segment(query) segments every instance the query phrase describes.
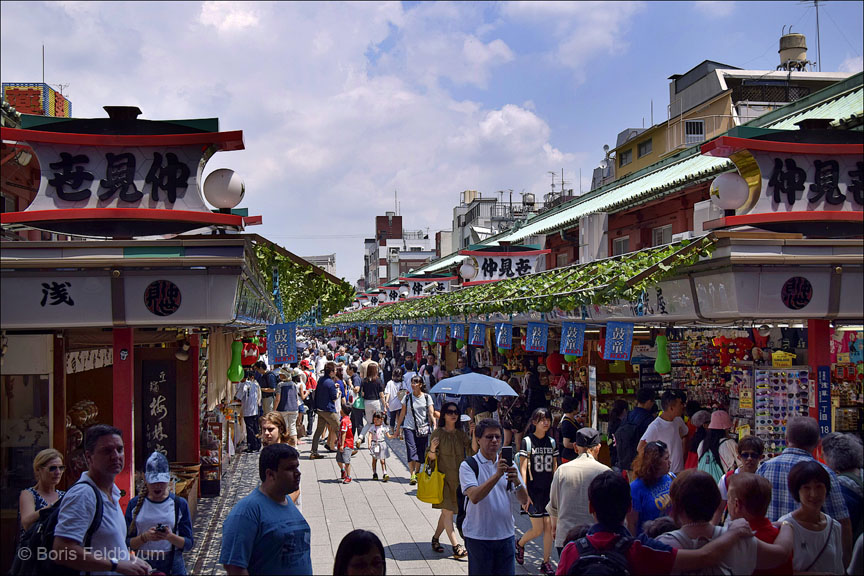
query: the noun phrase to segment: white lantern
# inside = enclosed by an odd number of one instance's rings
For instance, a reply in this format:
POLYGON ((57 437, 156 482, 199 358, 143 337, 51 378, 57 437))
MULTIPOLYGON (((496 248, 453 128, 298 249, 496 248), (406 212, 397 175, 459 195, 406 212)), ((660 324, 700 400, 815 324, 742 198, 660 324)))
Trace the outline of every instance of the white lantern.
POLYGON ((410 292, 409 288, 406 286, 404 286, 400 288, 399 292, 400 296, 404 298, 408 296, 410 292))
POLYGON ((233 170, 227 169, 217 169, 210 174, 206 179, 204 183, 204 196, 209 203, 216 208, 221 209, 230 209, 236 207, 242 200, 245 194, 245 185, 242 179, 233 170))
POLYGON ((746 181, 736 172, 728 172, 718 176, 712 183, 710 189, 710 198, 716 205, 725 210, 736 210, 744 205, 747 201, 750 195, 749 187, 746 181))
POLYGON ((471 260, 466 260, 461 266, 459 271, 460 275, 464 280, 469 281, 475 277, 477 270, 471 260))

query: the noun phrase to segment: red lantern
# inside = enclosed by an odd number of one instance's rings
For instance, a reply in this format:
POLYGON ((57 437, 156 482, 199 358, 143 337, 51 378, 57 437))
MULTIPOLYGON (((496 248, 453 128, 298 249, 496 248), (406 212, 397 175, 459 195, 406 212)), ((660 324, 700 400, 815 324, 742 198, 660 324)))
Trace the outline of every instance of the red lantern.
POLYGON ((552 352, 554 353, 549 354, 546 360, 546 366, 550 373, 556 376, 560 375, 563 371, 563 365, 565 361, 564 356, 557 352, 552 352))
POLYGON ((267 353, 267 336, 258 336, 258 344, 257 349, 260 356, 267 353))
POLYGON ((241 364, 244 366, 252 366, 257 362, 259 357, 258 346, 250 342, 244 342, 241 357, 241 364))

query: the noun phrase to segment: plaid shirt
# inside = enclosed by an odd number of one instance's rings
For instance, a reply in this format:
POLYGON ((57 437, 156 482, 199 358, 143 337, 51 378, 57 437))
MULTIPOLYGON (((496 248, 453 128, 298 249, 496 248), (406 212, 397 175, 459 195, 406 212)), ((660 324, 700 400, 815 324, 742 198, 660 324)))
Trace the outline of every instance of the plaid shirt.
MULTIPOLYGON (((787 447, 780 455, 761 464, 756 472, 771 482, 772 488, 772 497, 767 516, 773 521, 777 521, 780 517, 797 509, 799 505, 795 500, 789 490, 788 483, 788 476, 792 467, 800 462, 814 459, 811 455, 802 449, 787 447)), ((829 473, 831 480, 831 486, 822 511, 832 518, 838 521, 850 517, 843 498, 840 485, 836 475, 830 468, 823 464, 822 465, 829 473)))

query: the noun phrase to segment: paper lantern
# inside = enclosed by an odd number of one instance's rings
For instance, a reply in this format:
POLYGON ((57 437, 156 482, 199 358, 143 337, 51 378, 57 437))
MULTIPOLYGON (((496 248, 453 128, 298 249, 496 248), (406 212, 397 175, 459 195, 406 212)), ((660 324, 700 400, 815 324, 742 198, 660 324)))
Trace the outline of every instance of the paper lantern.
POLYGON ((241 362, 243 366, 252 366, 259 360, 259 353, 258 346, 251 342, 243 343, 241 362))
POLYGON ((550 373, 556 376, 561 374, 563 371, 564 356, 557 352, 552 352, 554 353, 549 354, 546 360, 546 366, 550 373))
POLYGON ((577 361, 579 357, 577 355, 573 354, 565 354, 564 357, 566 362, 570 363, 575 362, 577 361))
POLYGON ((241 355, 243 348, 243 342, 238 340, 237 340, 232 343, 231 348, 232 357, 227 374, 228 380, 234 383, 239 382, 243 379, 244 372, 241 361, 241 355))
POLYGON ((456 343, 456 347, 457 349, 461 349, 464 348, 465 344, 466 343, 462 340, 457 340, 456 343))
POLYGON ((232 170, 223 168, 213 171, 206 179, 203 186, 204 195, 207 201, 213 206, 219 209, 230 209, 235 207, 242 201, 245 194, 245 185, 240 177, 232 170))
POLYGON ((654 364, 655 371, 659 374, 667 374, 671 372, 671 363, 668 352, 668 338, 664 335, 660 335, 656 337, 657 357, 654 364))

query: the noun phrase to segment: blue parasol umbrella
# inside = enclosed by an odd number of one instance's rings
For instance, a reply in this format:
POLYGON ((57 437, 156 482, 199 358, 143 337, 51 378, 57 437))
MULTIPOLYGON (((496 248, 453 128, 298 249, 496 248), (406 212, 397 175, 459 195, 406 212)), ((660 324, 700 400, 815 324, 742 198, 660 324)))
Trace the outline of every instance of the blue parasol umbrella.
POLYGON ((466 374, 458 375, 443 379, 432 388, 428 393, 435 394, 490 396, 494 397, 511 396, 519 396, 506 382, 475 372, 466 374))

